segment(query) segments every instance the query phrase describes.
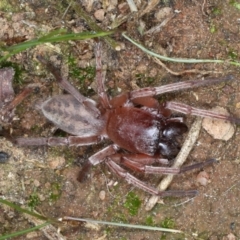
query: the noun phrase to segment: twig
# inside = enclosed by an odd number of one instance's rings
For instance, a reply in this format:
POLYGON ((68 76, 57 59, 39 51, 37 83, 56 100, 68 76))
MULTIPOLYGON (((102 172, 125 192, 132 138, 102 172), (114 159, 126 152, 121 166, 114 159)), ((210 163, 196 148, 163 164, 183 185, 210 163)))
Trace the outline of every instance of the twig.
MULTIPOLYGON (((159 0, 150 0, 145 8, 145 3, 141 10, 137 12, 137 14, 134 13, 138 10, 134 11, 132 10, 128 0, 128 3, 131 10, 131 13, 127 14, 127 15, 116 18, 112 24, 111 24, 110 28, 113 29, 117 28, 120 25, 125 22, 132 17, 135 17, 135 21, 139 21, 137 20, 139 19, 147 13, 152 11, 156 7, 159 2, 159 0)), ((129 0, 131 1, 133 0, 129 0)))
POLYGON ((147 31, 143 33, 145 34, 144 35, 150 34, 154 34, 159 33, 164 26, 173 18, 174 18, 175 14, 172 14, 168 17, 158 25, 153 27, 147 31))
POLYGON ((143 16, 147 13, 152 11, 157 5, 158 3, 159 5, 159 0, 150 0, 148 3, 147 7, 140 12, 139 17, 139 18, 143 16))
POLYGON ((64 19, 70 7, 71 7, 72 1, 71 0, 69 4, 68 5, 68 6, 64 12, 62 18, 60 19, 64 19))
POLYGON ((133 12, 137 12, 138 11, 136 6, 133 0, 127 0, 127 2, 132 13, 133 12))
MULTIPOLYGON (((177 157, 176 158, 174 163, 172 167, 180 168, 182 165, 186 160, 189 154, 198 138, 201 127, 202 122, 202 118, 198 117, 192 125, 187 137, 177 157)), ((166 176, 165 176, 160 183, 157 188, 160 191, 165 191, 170 184, 173 178, 173 177, 172 173, 170 176, 170 174, 166 176)), ((155 205, 158 202, 159 198, 158 196, 152 196, 147 203, 145 209, 149 212, 155 205)))
POLYGON ((114 19, 114 20, 111 24, 109 28, 111 29, 115 29, 119 26, 125 22, 129 19, 134 18, 136 14, 135 12, 131 12, 126 15, 121 15, 114 19))

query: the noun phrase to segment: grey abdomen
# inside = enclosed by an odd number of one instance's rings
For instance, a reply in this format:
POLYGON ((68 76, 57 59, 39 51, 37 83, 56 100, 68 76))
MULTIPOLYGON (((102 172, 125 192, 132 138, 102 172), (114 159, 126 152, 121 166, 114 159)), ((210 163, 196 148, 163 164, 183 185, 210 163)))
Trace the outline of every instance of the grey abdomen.
POLYGON ((45 117, 55 124, 58 127, 66 132, 71 134, 85 137, 94 136, 100 134, 103 128, 104 122, 101 118, 98 118, 98 109, 94 106, 94 102, 90 102, 91 108, 88 107, 76 100, 73 96, 69 95, 60 95, 52 98, 48 100, 43 103, 41 109, 45 117))

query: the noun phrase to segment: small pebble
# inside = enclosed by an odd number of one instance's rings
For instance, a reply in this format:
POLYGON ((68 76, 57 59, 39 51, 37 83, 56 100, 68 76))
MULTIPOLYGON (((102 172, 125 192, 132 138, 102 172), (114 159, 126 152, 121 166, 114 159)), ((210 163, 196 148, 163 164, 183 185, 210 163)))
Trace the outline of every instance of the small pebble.
POLYGON ((118 5, 118 8, 121 14, 123 14, 127 12, 128 10, 129 12, 129 5, 125 2, 121 3, 118 5))
POLYGON ((105 13, 104 9, 100 9, 94 12, 94 17, 99 21, 103 21, 105 17, 105 13))
POLYGON ((197 176, 197 183, 198 183, 203 186, 206 186, 208 184, 209 180, 209 176, 207 172, 205 171, 201 171, 197 176))
POLYGON ((100 224, 95 223, 87 222, 85 223, 85 227, 91 229, 92 230, 99 231, 101 229, 99 225, 100 224))
POLYGON ((33 182, 33 183, 35 187, 39 187, 40 185, 40 183, 36 178, 33 182))
POLYGON ((46 199, 46 197, 42 194, 37 195, 39 196, 40 201, 45 201, 46 199))
POLYGON ((35 239, 39 237, 38 232, 34 231, 36 232, 31 232, 26 235, 26 239, 31 239, 35 238, 35 239))
MULTIPOLYGON (((204 118, 202 125, 205 130, 215 139, 224 140, 226 141, 230 139, 233 135, 235 131, 235 126, 231 122, 224 120, 215 119, 211 118, 204 118)), ((227 110, 221 107, 216 107, 212 109, 211 110, 220 114, 229 115, 230 115, 227 110)))
POLYGON ((156 12, 154 16, 155 16, 155 18, 159 21, 161 21, 168 17, 173 11, 172 8, 166 7, 165 8, 161 8, 160 10, 156 12))
POLYGON ((227 235, 227 240, 236 240, 236 236, 234 234, 230 233, 227 235))
POLYGON ((106 193, 103 189, 101 192, 100 190, 99 197, 102 201, 105 200, 106 194, 106 193))
POLYGON ((235 107, 239 109, 240 107, 240 102, 239 102, 238 103, 237 102, 235 106, 237 106, 235 107))
POLYGON ((65 164, 65 158, 63 157, 59 157, 61 156, 53 158, 48 159, 48 164, 51 169, 58 169, 62 168, 65 164))

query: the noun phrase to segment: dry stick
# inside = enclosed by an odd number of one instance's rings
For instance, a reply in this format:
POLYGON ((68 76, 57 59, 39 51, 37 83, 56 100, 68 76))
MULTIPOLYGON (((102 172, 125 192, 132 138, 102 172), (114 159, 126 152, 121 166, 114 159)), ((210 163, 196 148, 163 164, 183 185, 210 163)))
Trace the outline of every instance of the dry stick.
MULTIPOLYGON (((202 122, 202 118, 201 117, 197 117, 197 118, 192 125, 187 137, 179 153, 176 158, 174 163, 172 167, 180 168, 186 160, 189 154, 198 138, 201 127, 202 122)), ((170 184, 173 178, 173 174, 168 174, 170 175, 165 176, 160 183, 157 188, 160 191, 165 191, 170 184)), ((159 198, 158 196, 152 196, 147 203, 145 209, 149 212, 155 205, 158 202, 159 198)))
POLYGON ((164 26, 166 26, 169 21, 174 18, 175 14, 170 14, 170 16, 169 16, 159 24, 155 26, 148 30, 149 31, 144 32, 144 35, 148 35, 155 34, 160 32, 164 26))
POLYGON ((136 6, 133 0, 127 0, 127 2, 132 13, 133 12, 137 12, 138 11, 136 6))
MULTIPOLYGON (((135 18, 135 21, 139 19, 145 15, 146 14, 152 11, 156 8, 157 4, 159 4, 159 0, 150 0, 147 4, 147 6, 144 5, 140 11, 137 11, 137 15, 136 12, 132 11, 128 14, 123 16, 121 16, 115 19, 112 23, 110 27, 111 29, 115 29, 116 28, 128 20, 128 19, 135 18)), ((162 23, 160 25, 160 26, 153 27, 153 29, 154 31, 156 27, 159 31, 161 30, 157 28, 162 28, 163 26, 161 25, 162 23)), ((148 30, 151 31, 151 30, 152 29, 148 30)), ((146 34, 145 32, 144 34, 146 34)))
POLYGON ((155 9, 155 7, 159 4, 159 0, 150 0, 148 3, 147 7, 140 12, 139 17, 141 17, 145 15, 146 13, 150 12, 155 9))
MULTIPOLYGON (((81 8, 80 4, 75 2, 69 1, 69 5, 71 2, 71 6, 73 10, 75 10, 78 15, 85 20, 87 24, 92 30, 96 32, 101 31, 105 31, 103 30, 102 30, 90 16, 81 8)), ((121 49, 121 47, 119 43, 118 43, 110 37, 109 36, 105 36, 104 39, 111 47, 117 51, 120 51, 121 49)))

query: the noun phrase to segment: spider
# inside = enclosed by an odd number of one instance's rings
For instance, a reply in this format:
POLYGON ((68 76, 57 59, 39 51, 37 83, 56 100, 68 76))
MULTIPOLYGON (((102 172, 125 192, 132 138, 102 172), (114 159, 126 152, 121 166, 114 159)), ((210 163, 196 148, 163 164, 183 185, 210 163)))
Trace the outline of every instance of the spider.
POLYGON ((41 57, 39 59, 55 77, 59 85, 70 94, 67 94, 55 96, 42 103, 41 110, 44 116, 59 128, 71 135, 65 138, 61 137, 37 138, 19 138, 15 140, 19 146, 42 145, 55 146, 59 145, 80 146, 96 144, 105 138, 109 138, 113 143, 90 157, 88 162, 92 165, 96 165, 103 162, 116 174, 135 186, 153 195, 157 195, 162 197, 171 196, 196 196, 197 190, 190 190, 186 191, 178 190, 159 191, 130 174, 122 165, 135 171, 153 174, 178 174, 196 168, 203 167, 207 165, 212 164, 215 160, 210 160, 178 169, 169 167, 151 166, 157 163, 166 164, 178 154, 180 147, 177 139, 188 130, 188 129, 182 118, 175 118, 171 116, 171 110, 177 111, 186 114, 222 119, 237 122, 235 118, 215 113, 211 111, 194 108, 185 104, 171 101, 160 104, 153 96, 165 93, 180 90, 189 89, 230 80, 233 80, 232 76, 215 79, 211 78, 204 80, 193 80, 175 83, 157 87, 148 87, 121 94, 115 97, 111 98, 107 95, 104 86, 104 79, 102 71, 101 54, 101 46, 98 42, 95 49, 96 63, 96 73, 97 91, 99 98, 98 103, 80 94, 78 90, 65 79, 61 75, 58 69, 41 57), (120 153, 120 149, 125 150, 120 153))

